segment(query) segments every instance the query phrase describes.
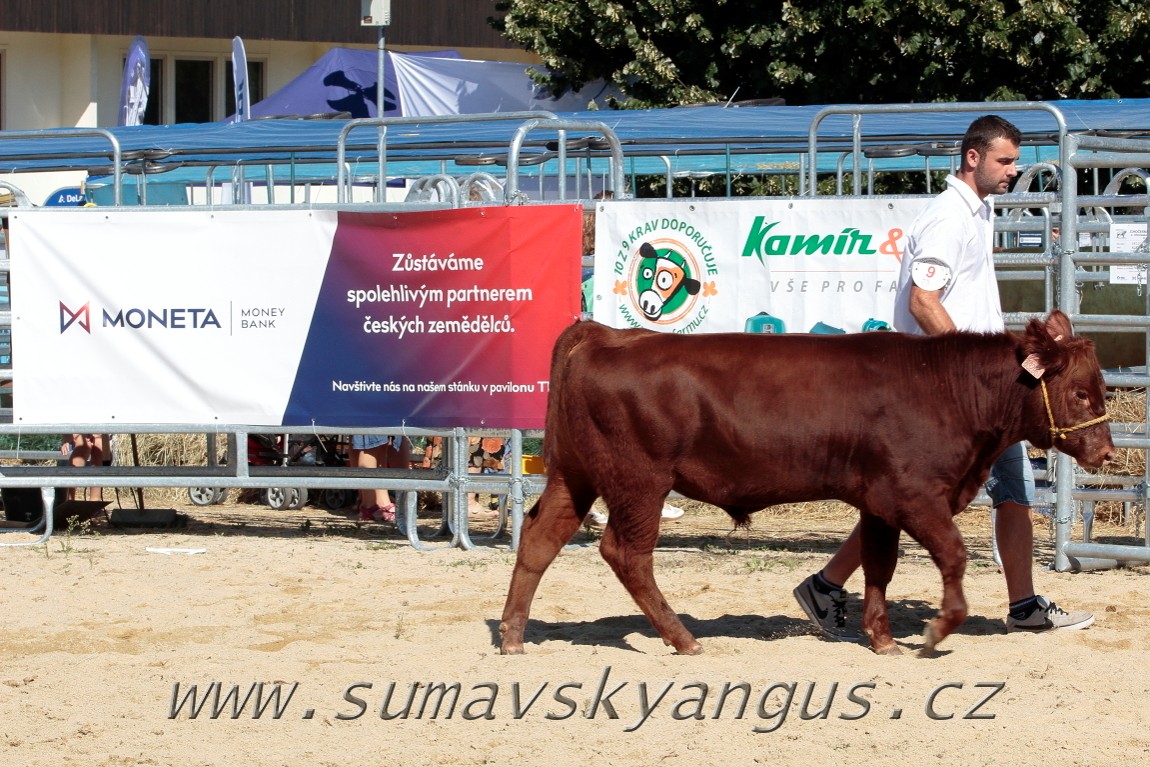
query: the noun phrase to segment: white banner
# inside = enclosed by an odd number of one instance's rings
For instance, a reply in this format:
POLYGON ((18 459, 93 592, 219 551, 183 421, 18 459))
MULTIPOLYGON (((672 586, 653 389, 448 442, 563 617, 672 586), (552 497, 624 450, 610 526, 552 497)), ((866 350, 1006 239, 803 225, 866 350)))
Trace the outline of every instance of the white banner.
POLYGON ((133 422, 278 423, 290 395, 336 229, 335 212, 211 211, 175 214, 88 209, 64 213, 42 209, 12 214, 11 281, 20 287, 12 293, 13 334, 20 371, 14 382, 17 422, 44 423, 123 421, 127 415, 133 422), (122 244, 118 250, 105 247, 108 242, 122 244))
MULTIPOLYGON (((1111 222, 1110 227, 1110 240, 1109 249, 1113 252, 1136 252, 1146 245, 1147 235, 1147 226, 1145 222, 1130 223, 1126 222, 1111 222)), ((1110 266, 1110 284, 1147 284, 1147 266, 1143 264, 1115 264, 1110 266)))
POLYGON ((911 222, 930 197, 891 199, 693 200, 608 202, 597 205, 593 318, 616 327, 637 327, 680 333, 745 331, 756 327, 769 332, 854 332, 891 322, 901 256, 911 222))
POLYGON ((400 212, 118 210, 93 208, 22 210, 12 212, 13 354, 18 370, 13 389, 13 415, 17 424, 130 423, 367 426, 406 424, 417 427, 543 428, 550 354, 558 334, 577 317, 582 206, 566 204, 400 212))

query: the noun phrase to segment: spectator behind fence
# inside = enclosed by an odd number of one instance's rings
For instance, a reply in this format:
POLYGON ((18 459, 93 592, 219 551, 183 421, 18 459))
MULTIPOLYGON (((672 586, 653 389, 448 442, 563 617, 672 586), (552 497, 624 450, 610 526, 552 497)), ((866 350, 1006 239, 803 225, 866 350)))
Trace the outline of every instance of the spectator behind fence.
MULTIPOLYGON (((468 460, 467 467, 468 473, 500 473, 504 471, 504 459, 506 451, 505 441, 498 438, 490 438, 468 437, 468 460)), ((488 505, 482 504, 479 493, 467 493, 468 513, 471 520, 490 520, 498 518, 500 512, 491 506, 490 494, 488 505)), ((429 437, 425 446, 421 462, 422 468, 434 468, 443 462, 443 437, 429 437)))
MULTIPOLYGON (((411 441, 406 437, 398 437, 383 435, 351 435, 349 465, 361 468, 410 468, 411 454, 411 441)), ((382 521, 394 525, 396 521, 395 507, 386 488, 359 489, 358 512, 359 522, 382 521)))
MULTIPOLYGON (((73 467, 96 466, 108 466, 112 464, 111 434, 70 434, 64 439, 60 449, 61 453, 73 467)), ((87 500, 103 501, 103 487, 89 487, 87 491, 87 500)), ((76 488, 67 489, 67 500, 77 500, 76 488)))

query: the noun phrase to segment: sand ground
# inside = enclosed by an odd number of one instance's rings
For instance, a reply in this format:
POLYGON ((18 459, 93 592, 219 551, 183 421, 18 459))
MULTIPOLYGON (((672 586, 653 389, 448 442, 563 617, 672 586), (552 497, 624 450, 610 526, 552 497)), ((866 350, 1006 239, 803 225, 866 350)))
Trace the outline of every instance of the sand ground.
MULTIPOLYGON (((1064 606, 1094 610, 1098 622, 1086 631, 1030 635, 1006 633, 1004 582, 990 555, 986 514, 971 510, 959 517, 972 554, 966 583, 972 617, 930 658, 916 657, 921 625, 933 613, 941 591, 937 571, 921 549, 907 541, 890 592, 894 636, 906 652, 900 657, 876 657, 865 646, 824 641, 812 634, 789 592, 821 563, 853 525, 853 511, 833 505, 801 513, 772 510, 756 514, 751 530, 735 532, 719 510, 692 503, 684 519, 664 524, 656 575, 669 601, 704 645, 705 654, 680 658, 664 646, 598 555, 596 532, 582 531, 547 572, 534 604, 524 657, 501 657, 497 651, 498 623, 514 558, 504 538, 471 550, 416 551, 380 525, 356 526, 349 511, 276 511, 252 504, 178 508, 188 525, 174 530, 111 529, 100 519, 37 547, 0 548, 0 573, 7 616, 0 631, 0 717, 5 765, 426 765, 977 764, 1053 762, 1077 765, 1144 764, 1150 756, 1149 567, 1086 573, 1037 572, 1038 588, 1064 606)), ((1115 521, 1095 526, 1095 540, 1137 543, 1137 525, 1115 521)), ((1039 559, 1049 562, 1052 545, 1048 523, 1036 518, 1039 559)), ((26 533, 3 533, 0 542, 28 540, 26 533)))

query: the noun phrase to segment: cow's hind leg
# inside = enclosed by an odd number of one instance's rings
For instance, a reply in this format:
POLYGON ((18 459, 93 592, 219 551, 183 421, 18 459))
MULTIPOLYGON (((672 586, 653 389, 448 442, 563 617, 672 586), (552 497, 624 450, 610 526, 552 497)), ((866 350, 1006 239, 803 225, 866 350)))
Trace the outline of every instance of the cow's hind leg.
POLYGON ((941 573, 943 585, 943 597, 938 615, 927 623, 924 633, 924 643, 920 654, 929 655, 938 644, 967 618, 968 608, 963 591, 963 580, 967 559, 966 547, 949 509, 941 508, 934 513, 921 514, 904 521, 904 527, 909 535, 926 548, 941 573))
POLYGON ((886 597, 886 589, 893 575, 897 560, 899 529, 890 525, 878 517, 864 511, 860 516, 861 556, 865 584, 864 592, 863 628, 871 640, 873 652, 880 654, 901 654, 891 635, 886 597))
POLYGON ((653 551, 658 539, 662 495, 653 500, 627 505, 609 505, 610 516, 600 544, 601 554, 666 644, 673 646, 678 654, 694 655, 702 652, 702 646, 685 627, 666 601, 655 581, 653 570, 653 551))
POLYGON ((574 535, 594 501, 594 494, 588 491, 573 492, 561 474, 557 473, 549 477, 547 486, 540 498, 524 518, 517 555, 500 626, 502 654, 522 654, 524 632, 533 597, 543 574, 561 549, 574 535))

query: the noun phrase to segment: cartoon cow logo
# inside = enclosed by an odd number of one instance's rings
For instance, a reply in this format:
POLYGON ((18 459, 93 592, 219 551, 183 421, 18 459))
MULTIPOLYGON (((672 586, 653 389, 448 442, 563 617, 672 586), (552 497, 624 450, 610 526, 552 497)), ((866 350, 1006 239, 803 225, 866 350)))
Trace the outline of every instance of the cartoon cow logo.
POLYGON ((682 255, 669 248, 658 252, 650 243, 643 243, 639 249, 640 260, 636 276, 636 288, 638 292, 638 308, 649 321, 657 321, 667 313, 679 307, 687 297, 697 295, 701 287, 700 281, 691 276, 688 265, 682 255))

